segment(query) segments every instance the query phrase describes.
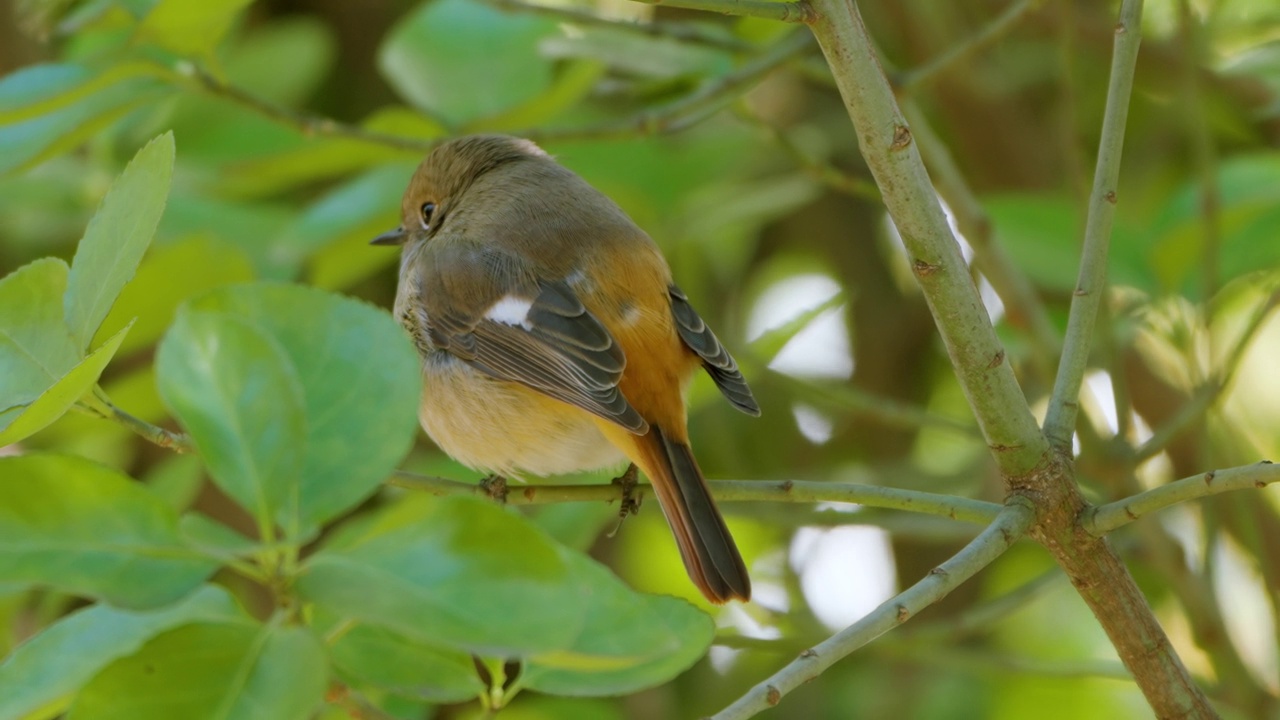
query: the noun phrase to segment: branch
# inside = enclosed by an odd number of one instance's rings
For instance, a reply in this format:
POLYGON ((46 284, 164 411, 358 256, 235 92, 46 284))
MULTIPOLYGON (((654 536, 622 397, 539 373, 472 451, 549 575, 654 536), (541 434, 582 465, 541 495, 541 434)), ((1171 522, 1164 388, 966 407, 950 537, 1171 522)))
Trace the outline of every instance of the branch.
POLYGON ((729 15, 748 17, 755 17, 791 23, 808 23, 813 21, 813 11, 809 3, 804 0, 781 2, 773 2, 769 0, 635 0, 644 4, 705 11, 729 15))
POLYGON ((1100 537, 1141 517, 1180 503, 1240 489, 1261 488, 1280 481, 1280 466, 1266 460, 1256 464, 1208 472, 1179 480, 1128 498, 1090 509, 1081 520, 1082 526, 1093 536, 1100 537))
MULTIPOLYGON (((923 513, 973 523, 988 523, 999 514, 1001 506, 994 503, 938 494, 869 485, 812 481, 762 481, 721 480, 707 482, 716 500, 724 502, 791 502, 800 503, 837 502, 923 513)), ((611 502, 621 500, 628 491, 618 484, 556 485, 506 485, 499 495, 490 487, 397 471, 387 483, 390 485, 440 496, 463 494, 489 497, 514 505, 537 505, 568 502, 611 502)), ((629 491, 632 498, 639 501, 652 492, 648 486, 640 485, 629 491)))
POLYGON ((274 121, 295 128, 305 136, 324 136, 359 140, 417 154, 425 154, 433 148, 437 141, 419 139, 371 131, 355 126, 342 123, 330 118, 299 112, 258 97, 215 76, 195 63, 183 62, 179 68, 180 74, 195 81, 195 86, 203 91, 230 101, 274 121))
POLYGON ((1035 513, 1028 503, 1016 498, 1013 503, 1004 507, 989 527, 956 555, 936 568, 909 589, 883 603, 865 617, 818 645, 801 653, 798 658, 752 689, 728 707, 713 716, 713 720, 738 720, 750 717, 778 704, 784 695, 817 676, 838 661, 888 631, 904 623, 923 609, 945 597, 949 592, 995 560, 1025 533, 1035 519, 1035 513))
POLYGON ((1044 424, 1045 434, 1057 449, 1069 452, 1078 409, 1078 400, 1092 342, 1098 309, 1105 293, 1108 251, 1117 198, 1116 194, 1129 104, 1141 35, 1142 0, 1124 0, 1116 28, 1110 78, 1093 185, 1090 197, 1080 271, 1071 306, 1062 359, 1044 424))
POLYGON ((864 159, 884 194, 885 204, 904 242, 914 272, 932 312, 961 385, 1004 477, 1025 477, 1046 461, 1049 447, 1029 409, 952 234, 914 142, 913 135, 899 109, 852 0, 812 0, 819 17, 811 25, 827 59, 857 134, 864 159))
POLYGON ((1020 0, 1011 4, 977 32, 933 59, 899 76, 895 84, 902 93, 909 93, 922 84, 932 81, 937 76, 955 64, 998 39, 1011 28, 1030 10, 1040 4, 1040 0, 1020 0))

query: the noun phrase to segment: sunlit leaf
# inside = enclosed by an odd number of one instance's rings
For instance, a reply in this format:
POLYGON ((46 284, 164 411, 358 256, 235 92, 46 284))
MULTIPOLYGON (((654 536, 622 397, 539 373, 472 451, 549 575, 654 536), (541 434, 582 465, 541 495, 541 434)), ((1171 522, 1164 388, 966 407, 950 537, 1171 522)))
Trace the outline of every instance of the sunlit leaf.
POLYGON ((29 405, 22 409, 21 413, 8 413, 0 418, 0 447, 19 441, 40 431, 66 413, 76 401, 83 397, 94 387, 105 368, 117 351, 121 342, 130 330, 127 325, 51 386, 29 405))
POLYGON ((78 347, 86 349, 125 284, 132 278, 143 255, 150 243, 166 203, 174 159, 173 134, 165 133, 140 150, 111 187, 81 240, 71 267, 65 303, 67 325, 78 347))
POLYGON ((232 26, 238 15, 253 0, 203 0, 197 3, 186 0, 160 0, 145 17, 138 31, 141 37, 158 44, 178 54, 202 57, 209 57, 232 26))

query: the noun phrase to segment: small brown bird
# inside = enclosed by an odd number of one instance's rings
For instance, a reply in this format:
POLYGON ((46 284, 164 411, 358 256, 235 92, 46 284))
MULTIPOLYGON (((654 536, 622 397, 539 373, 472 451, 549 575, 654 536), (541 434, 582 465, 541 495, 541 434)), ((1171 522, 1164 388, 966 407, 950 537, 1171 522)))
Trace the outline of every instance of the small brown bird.
POLYGON ((754 416, 761 412, 735 362, 677 287, 657 246, 617 205, 529 141, 505 136, 470 136, 438 146, 419 166, 402 199, 402 226, 373 240, 375 244, 403 244, 395 315, 412 336, 423 358, 424 389, 420 410, 422 427, 444 452, 471 468, 500 475, 550 475, 620 466, 629 459, 648 475, 675 537, 690 578, 711 602, 750 598, 750 583, 745 565, 709 493, 688 441, 684 392, 697 366, 704 367, 733 406, 754 416))

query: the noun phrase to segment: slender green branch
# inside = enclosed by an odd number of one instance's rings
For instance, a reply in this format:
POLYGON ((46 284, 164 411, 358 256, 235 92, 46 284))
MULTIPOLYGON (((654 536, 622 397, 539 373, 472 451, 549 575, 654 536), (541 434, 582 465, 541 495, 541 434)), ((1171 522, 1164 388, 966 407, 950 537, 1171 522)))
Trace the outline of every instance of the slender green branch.
POLYGON ((1069 452, 1078 410, 1078 399, 1089 356, 1099 306, 1105 294, 1108 249, 1117 200, 1117 189, 1127 117, 1141 35, 1142 1, 1128 0, 1123 3, 1116 30, 1110 78, 1093 185, 1090 196, 1080 271, 1071 307, 1063 354, 1045 422, 1045 433, 1057 449, 1069 452))
POLYGON ((653 21, 633 21, 608 18, 595 13, 570 7, 537 4, 518 0, 481 0, 486 4, 503 11, 518 12, 545 16, 583 26, 608 28, 722 49, 734 52, 749 52, 757 49, 754 44, 734 36, 723 27, 692 23, 653 21))
POLYGON ((1060 569, 1054 569, 1046 572, 1006 593, 971 607, 953 617, 916 625, 909 631, 907 636, 911 642, 929 641, 935 648, 944 644, 952 645, 1006 619, 1014 611, 1041 597, 1064 580, 1064 576, 1060 569))
POLYGON ((809 4, 803 0, 772 2, 768 0, 635 0, 645 4, 711 12, 734 16, 753 17, 793 23, 807 23, 813 20, 813 12, 809 4))
POLYGON ((1240 489, 1261 488, 1280 481, 1280 466, 1265 461, 1257 464, 1207 472, 1170 483, 1122 500, 1089 509, 1081 520, 1082 527, 1093 536, 1100 537, 1141 517, 1180 503, 1240 489))
POLYGON ((179 69, 182 75, 193 80, 196 87, 208 93, 237 104, 281 124, 295 128, 304 135, 334 137, 363 141, 416 154, 425 154, 435 145, 436 141, 377 132, 339 122, 329 118, 296 111, 258 97, 217 77, 195 63, 183 63, 179 69))
MULTIPOLYGON (((812 481, 762 481, 720 480, 707 483, 716 499, 723 502, 838 502, 923 513, 967 522, 986 523, 998 515, 1001 506, 994 503, 938 494, 869 485, 812 481)), ((513 505, 534 505, 569 502, 612 502, 622 499, 627 491, 637 501, 652 493, 647 485, 640 485, 629 491, 617 484, 561 485, 505 485, 498 494, 490 487, 397 471, 387 483, 394 486, 441 496, 461 494, 491 497, 513 505)))
POLYGON ((818 17, 811 25, 832 71, 857 135, 864 159, 884 194, 885 205, 903 240, 913 270, 930 307, 962 387, 1004 477, 1025 477, 1046 461, 1049 447, 1028 407, 944 215, 909 128, 895 100, 855 6, 848 0, 813 0, 818 17))
POLYGON ((900 75, 895 84, 902 93, 909 93, 921 85, 931 81, 951 67, 997 40, 1007 32, 1032 9, 1039 5, 1041 0, 1019 0, 1012 3, 976 33, 929 61, 900 75))
POLYGON ((863 618, 825 641, 801 653, 798 658, 753 688, 725 709, 713 716, 713 720, 738 720, 750 717, 778 704, 784 695, 817 676, 838 661, 888 631, 904 623, 925 608, 938 601, 996 559, 1024 534, 1034 521, 1035 513, 1029 504, 1016 498, 1013 503, 1004 507, 989 527, 956 555, 939 566, 912 587, 883 603, 863 618))
POLYGON ((195 452, 194 444, 189 435, 168 430, 152 424, 133 415, 114 405, 99 387, 92 391, 82 401, 86 407, 101 418, 115 422, 154 444, 181 453, 195 452))

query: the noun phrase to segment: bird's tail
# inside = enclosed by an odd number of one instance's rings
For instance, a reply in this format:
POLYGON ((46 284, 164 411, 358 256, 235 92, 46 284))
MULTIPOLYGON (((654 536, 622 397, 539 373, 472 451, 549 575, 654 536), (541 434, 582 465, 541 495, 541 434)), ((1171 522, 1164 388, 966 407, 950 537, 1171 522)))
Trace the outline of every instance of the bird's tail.
POLYGON ((691 579, 711 602, 721 604, 733 599, 749 600, 751 591, 747 569, 725 523, 712 498, 688 443, 674 440, 655 424, 651 424, 649 433, 633 437, 639 451, 638 463, 650 479, 662 509, 676 539, 686 569, 691 579))

